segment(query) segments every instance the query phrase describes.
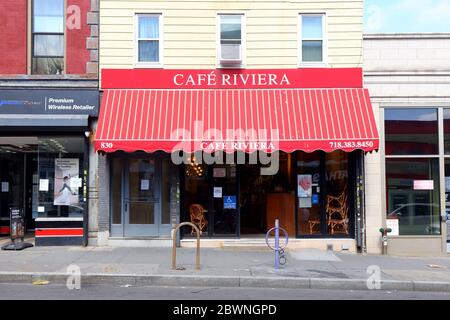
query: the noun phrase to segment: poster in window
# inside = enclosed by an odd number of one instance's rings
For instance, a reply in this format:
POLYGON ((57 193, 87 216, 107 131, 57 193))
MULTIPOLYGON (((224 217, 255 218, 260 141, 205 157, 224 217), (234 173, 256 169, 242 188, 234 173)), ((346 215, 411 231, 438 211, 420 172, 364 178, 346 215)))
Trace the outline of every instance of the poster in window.
POLYGON ((301 198, 311 198, 312 196, 312 175, 298 175, 297 184, 298 182, 298 197, 301 198))
POLYGON ((65 158, 61 159, 55 159, 55 164, 54 201, 54 205, 58 206, 69 205, 75 205, 79 203, 79 188, 73 187, 76 186, 79 178, 79 159, 65 158))

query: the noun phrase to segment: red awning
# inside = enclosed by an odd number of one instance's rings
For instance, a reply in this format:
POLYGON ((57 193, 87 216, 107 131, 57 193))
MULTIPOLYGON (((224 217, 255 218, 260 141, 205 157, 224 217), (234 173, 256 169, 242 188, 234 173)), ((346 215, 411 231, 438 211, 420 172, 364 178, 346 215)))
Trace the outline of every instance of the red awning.
POLYGON ((221 150, 229 152, 238 150, 248 152, 259 150, 270 152, 277 150, 288 152, 299 150, 310 152, 317 150, 329 152, 336 150, 352 151, 358 149, 368 152, 378 149, 379 139, 368 91, 360 88, 350 89, 216 89, 212 90, 176 89, 139 90, 133 89, 110 89, 104 91, 95 144, 96 150, 110 152, 121 150, 131 152, 140 150, 150 152, 161 150, 167 152, 182 150, 190 152, 200 150, 211 152, 221 150))

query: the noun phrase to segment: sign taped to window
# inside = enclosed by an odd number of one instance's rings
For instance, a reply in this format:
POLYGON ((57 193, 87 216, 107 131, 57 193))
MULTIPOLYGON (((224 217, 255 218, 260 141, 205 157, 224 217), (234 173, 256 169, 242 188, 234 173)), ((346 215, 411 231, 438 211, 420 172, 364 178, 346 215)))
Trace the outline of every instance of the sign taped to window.
POLYGON ((233 195, 234 196, 224 196, 224 201, 223 199, 224 205, 224 209, 236 209, 237 207, 237 196, 233 195))

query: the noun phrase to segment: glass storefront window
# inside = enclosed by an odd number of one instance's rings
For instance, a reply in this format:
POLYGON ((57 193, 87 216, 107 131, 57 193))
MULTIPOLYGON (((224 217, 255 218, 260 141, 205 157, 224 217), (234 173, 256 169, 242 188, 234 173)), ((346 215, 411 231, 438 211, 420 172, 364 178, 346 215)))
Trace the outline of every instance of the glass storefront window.
POLYGON ((419 155, 438 154, 438 120, 437 109, 402 108, 402 109, 393 108, 385 109, 385 149, 386 155, 419 155))
MULTIPOLYGON (((210 203, 211 196, 210 192, 209 173, 209 168, 207 165, 195 163, 195 157, 190 164, 185 166, 185 197, 186 201, 185 204, 186 220, 196 224, 201 228, 202 235, 207 236, 209 231, 210 224, 209 223, 208 210, 210 203)), ((183 231, 184 235, 194 234, 190 228, 186 227, 183 231)))
POLYGON ((298 228, 297 228, 299 235, 307 235, 322 234, 322 225, 324 222, 321 216, 320 195, 320 152, 309 153, 299 152, 297 159, 297 167, 298 181, 300 190, 305 190, 304 192, 298 192, 298 199, 299 203, 297 224, 298 222, 298 228), (311 189, 311 197, 306 190, 311 189))
POLYGON ((352 233, 350 226, 353 225, 353 210, 351 207, 351 193, 354 188, 354 182, 349 175, 354 166, 354 160, 355 156, 351 157, 350 154, 342 151, 336 151, 331 153, 315 152, 310 154, 302 152, 298 152, 297 157, 297 174, 298 220, 297 218, 299 236, 311 235, 345 237, 349 237, 352 233))
POLYGON ((444 127, 444 147, 445 153, 446 155, 450 155, 450 109, 443 109, 444 127))
POLYGON ((124 160, 121 158, 113 158, 111 163, 112 169, 111 174, 113 183, 111 183, 112 207, 112 224, 122 224, 122 194, 123 180, 122 176, 124 165, 124 160))
POLYGON ((39 208, 38 206, 39 217, 82 217, 85 209, 85 199, 83 194, 85 170, 84 167, 84 139, 81 137, 38 137, 38 164, 39 186, 39 208))
POLYGON ((409 158, 404 159, 386 159, 387 214, 387 219, 391 219, 391 225, 398 225, 399 235, 441 235, 439 195, 439 159, 409 158))
POLYGON ((10 208, 24 208, 24 199, 23 201, 24 193, 24 156, 22 153, 12 150, 12 148, 2 146, 0 149, 0 177, 1 181, 0 200, 0 219, 4 220, 8 220, 10 216, 10 208))
POLYGON ((327 226, 328 226, 328 235, 334 235, 338 234, 345 235, 349 235, 350 228, 349 227, 350 220, 349 191, 353 189, 348 173, 349 171, 349 154, 342 151, 335 151, 335 152, 325 154, 325 162, 326 184, 325 189, 327 193, 324 201, 327 226))

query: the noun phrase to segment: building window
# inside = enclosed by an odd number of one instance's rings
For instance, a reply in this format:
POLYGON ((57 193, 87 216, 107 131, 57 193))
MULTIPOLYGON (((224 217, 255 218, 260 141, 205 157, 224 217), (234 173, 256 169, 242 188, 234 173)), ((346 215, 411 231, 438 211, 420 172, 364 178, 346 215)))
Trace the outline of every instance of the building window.
POLYGON ((393 227, 394 233, 391 235, 411 235, 415 236, 428 235, 441 235, 440 212, 439 130, 438 119, 438 108, 390 108, 385 110, 385 135, 387 218, 387 225, 393 227))
POLYGON ((140 15, 137 15, 136 38, 136 45, 137 50, 136 55, 136 63, 139 65, 158 66, 162 66, 162 16, 158 14, 144 14, 140 15))
POLYGON ((86 206, 86 196, 83 190, 86 184, 86 176, 87 164, 85 161, 85 142, 83 137, 67 136, 50 137, 41 135, 38 139, 38 174, 34 182, 36 184, 45 180, 47 187, 39 190, 37 184, 33 190, 37 195, 38 202, 36 210, 39 218, 54 217, 64 217, 79 218, 83 217, 86 206), (41 207, 42 211, 38 209, 41 207))
POLYGON ((385 143, 386 155, 425 155, 429 154, 438 155, 438 113, 436 109, 403 108, 401 109, 385 109, 385 143))
POLYGON ((32 54, 32 74, 62 74, 64 70, 64 0, 33 0, 33 7, 32 40, 33 43, 32 54))
POLYGON ((301 64, 308 63, 325 63, 325 15, 322 14, 318 15, 307 15, 300 15, 300 49, 299 47, 300 62, 301 64))
POLYGON ((450 109, 443 109, 444 127, 444 143, 445 153, 446 155, 450 155, 450 109))
POLYGON ((222 14, 224 15, 219 15, 219 37, 220 37, 218 50, 219 64, 222 65, 241 65, 243 62, 243 43, 244 45, 243 36, 244 33, 243 28, 243 15, 237 14, 232 14, 228 15, 222 14))
POLYGON ((440 221, 439 190, 439 159, 435 158, 403 158, 399 159, 386 159, 386 178, 388 213, 386 218, 392 222, 388 225, 394 225, 398 226, 399 235, 440 235, 441 231, 440 221))

